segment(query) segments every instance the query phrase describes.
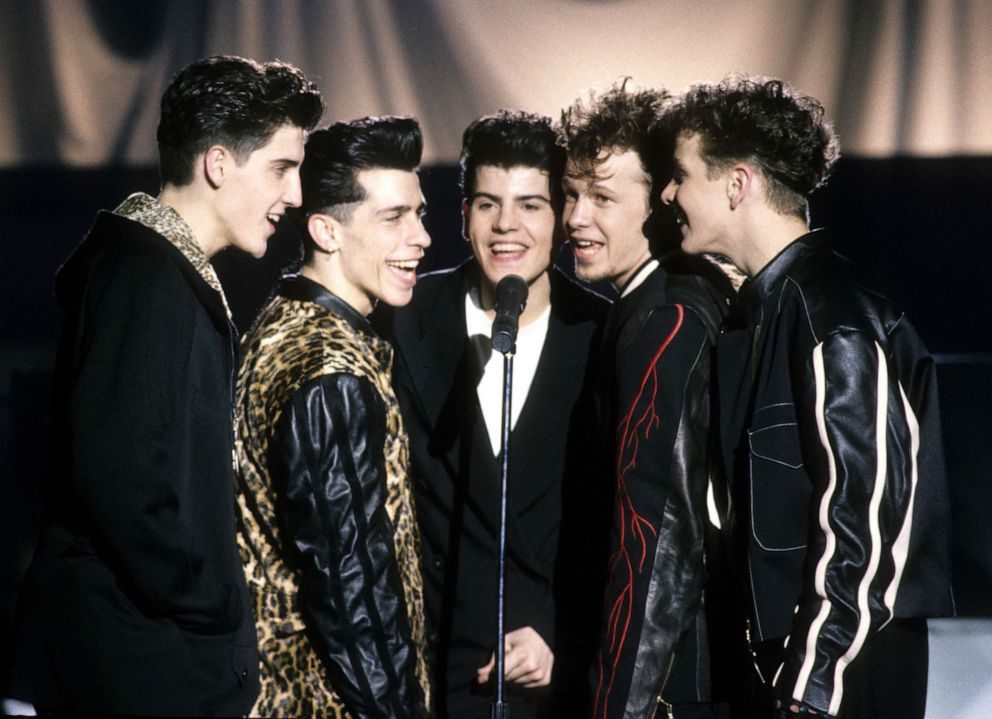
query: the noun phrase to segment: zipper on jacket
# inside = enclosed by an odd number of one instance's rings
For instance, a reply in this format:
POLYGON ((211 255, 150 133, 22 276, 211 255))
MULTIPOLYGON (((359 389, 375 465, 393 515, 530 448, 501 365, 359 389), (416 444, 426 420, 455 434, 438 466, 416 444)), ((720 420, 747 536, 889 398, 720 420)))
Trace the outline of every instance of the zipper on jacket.
POLYGON ((659 710, 663 705, 665 708, 667 719, 675 719, 673 705, 665 701, 662 695, 667 684, 675 659, 675 653, 673 652, 669 660, 668 666, 665 673, 662 684, 655 699, 655 708, 651 718, 657 719, 659 710))
POLYGON ((230 368, 229 374, 230 378, 231 422, 231 450, 232 468, 235 478, 239 472, 239 462, 237 452, 237 431, 238 417, 237 394, 238 355, 237 348, 237 330, 232 320, 228 319, 228 327, 230 334, 227 340, 227 348, 229 352, 230 368))
POLYGON ((751 623, 749 618, 745 618, 745 637, 748 650, 752 658, 752 662, 759 680, 764 684, 768 684, 760 668, 757 655, 753 645, 751 631, 751 623))

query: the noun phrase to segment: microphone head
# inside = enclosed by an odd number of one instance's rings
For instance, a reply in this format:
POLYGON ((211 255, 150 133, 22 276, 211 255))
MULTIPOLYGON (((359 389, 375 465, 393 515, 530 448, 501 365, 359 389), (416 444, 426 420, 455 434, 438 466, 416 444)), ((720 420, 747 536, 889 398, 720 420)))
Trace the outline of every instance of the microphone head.
POLYGON ((493 349, 503 354, 514 352, 515 342, 517 334, 519 317, 525 306, 528 293, 528 287, 526 281, 518 275, 508 275, 499 281, 496 288, 495 317, 492 330, 491 340, 493 349))
POLYGON ((524 305, 528 296, 528 285, 522 277, 512 274, 504 277, 498 283, 496 289, 496 309, 498 313, 503 305, 507 305, 502 307, 505 310, 509 309, 509 305, 524 305))

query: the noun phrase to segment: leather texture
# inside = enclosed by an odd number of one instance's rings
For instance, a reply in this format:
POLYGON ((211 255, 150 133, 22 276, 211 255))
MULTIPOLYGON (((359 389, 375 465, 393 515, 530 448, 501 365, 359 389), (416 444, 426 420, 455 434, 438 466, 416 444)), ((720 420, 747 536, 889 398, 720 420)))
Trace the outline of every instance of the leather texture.
POLYGON ((843 699, 843 673, 865 645, 893 618, 941 616, 954 611, 949 582, 948 491, 943 459, 934 362, 907 319, 883 297, 865 288, 852 264, 830 250, 826 232, 817 230, 793 242, 744 287, 735 316, 718 344, 725 465, 733 469, 735 539, 756 642, 788 639, 775 685, 781 702, 800 701, 821 712, 836 714, 843 699))
POLYGON ((593 678, 595 689, 594 717, 651 717, 661 702, 705 702, 710 699, 709 660, 703 604, 704 584, 704 531, 707 486, 712 455, 709 391, 712 343, 728 304, 719 286, 694 275, 675 276, 659 266, 640 285, 614 304, 607 322, 603 350, 606 355, 600 390, 607 427, 614 431, 615 535, 611 548, 610 575, 606 596, 605 633, 593 678))

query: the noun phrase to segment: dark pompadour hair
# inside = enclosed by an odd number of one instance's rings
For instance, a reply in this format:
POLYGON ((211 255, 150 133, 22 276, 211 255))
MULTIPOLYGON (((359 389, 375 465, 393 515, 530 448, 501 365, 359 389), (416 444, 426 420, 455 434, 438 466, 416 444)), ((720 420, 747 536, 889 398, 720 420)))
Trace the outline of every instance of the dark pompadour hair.
POLYGON ((475 192, 476 172, 479 166, 490 165, 507 169, 520 166, 531 167, 548 173, 552 204, 558 210, 562 205, 562 184, 566 155, 565 149, 557 144, 557 136, 549 117, 520 111, 500 110, 497 114, 484 116, 471 123, 464 133, 460 161, 460 185, 464 197, 469 200, 475 192))
POLYGON ((267 143, 280 127, 291 124, 309 131, 317 124, 323 111, 323 101, 314 84, 306 79, 300 69, 277 61, 260 64, 252 60, 231 56, 215 56, 192 64, 178 74, 163 94, 157 134, 162 182, 178 186, 188 185, 193 180, 193 164, 196 157, 215 144, 228 148, 239 162, 267 143))
POLYGON ((782 80, 734 74, 717 84, 701 84, 691 87, 665 116, 663 123, 672 135, 699 135, 701 156, 711 172, 718 172, 739 161, 746 161, 756 166, 767 180, 769 203, 780 213, 806 218, 808 195, 826 182, 833 164, 839 156, 839 143, 830 123, 825 121, 823 105, 814 98, 798 93, 782 80))
POLYGON ((636 152, 644 169, 656 183, 670 164, 669 157, 673 140, 662 132, 658 122, 659 116, 670 101, 670 94, 662 89, 627 89, 628 79, 624 79, 600 94, 591 93, 585 102, 580 98, 562 112, 559 142, 567 148, 569 162, 583 175, 594 176, 598 164, 605 153, 636 152))
POLYGON ((305 156, 300 171, 303 198, 301 207, 287 211, 304 240, 304 246, 309 254, 311 244, 306 226, 308 217, 315 212, 325 212, 344 222, 349 222, 352 209, 366 198, 366 192, 358 180, 357 173, 369 169, 389 169, 415 171, 420 163, 423 144, 421 131, 417 120, 411 117, 368 117, 348 122, 340 122, 311 133, 305 147, 305 156))

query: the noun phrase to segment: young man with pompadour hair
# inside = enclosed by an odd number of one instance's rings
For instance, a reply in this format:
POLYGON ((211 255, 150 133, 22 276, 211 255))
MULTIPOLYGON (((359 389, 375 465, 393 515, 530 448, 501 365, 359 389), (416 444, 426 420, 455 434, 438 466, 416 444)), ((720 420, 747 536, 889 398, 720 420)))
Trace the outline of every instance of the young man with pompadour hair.
POLYGON ((402 719, 427 717, 430 704, 418 531, 409 472, 409 445, 390 380, 393 350, 373 329, 367 317, 378 302, 400 307, 411 300, 418 264, 431 240, 422 223, 425 206, 417 173, 422 151, 421 130, 413 118, 385 117, 338 123, 310 135, 302 168, 303 204, 292 216, 305 241, 301 273, 284 278, 243 342, 244 359, 237 383, 239 543, 257 619, 261 660, 261 691, 252 713, 263 716, 340 716, 402 719))
POLYGON ((235 540, 233 473, 233 388, 237 365, 237 336, 221 286, 209 260, 227 246, 261 257, 280 217, 300 202, 299 172, 305 135, 324 111, 320 94, 296 67, 220 55, 194 63, 177 74, 163 96, 158 134, 162 182, 160 195, 133 194, 112 212, 100 212, 90 232, 56 274, 56 294, 66 314, 56 360, 51 470, 40 542, 21 592, 10 694, 49 711, 92 714, 226 716, 247 713, 258 691, 258 659, 253 622, 235 540))
POLYGON ((597 577, 597 511, 604 503, 592 481, 597 480, 592 395, 594 343, 607 303, 552 266, 560 244, 561 180, 565 159, 549 117, 505 110, 477 119, 464 131, 461 157, 464 233, 473 257, 454 269, 426 275, 417 285, 412 303, 394 314, 391 335, 398 351, 393 377, 412 443, 412 472, 424 539, 425 593, 439 717, 487 719, 492 713, 497 617, 497 560, 500 501, 501 403, 503 356, 490 348, 497 284, 512 273, 526 281, 529 291, 516 342, 512 399, 507 521, 505 683, 512 717, 582 716, 588 703, 584 679, 591 657, 602 589, 597 577))

